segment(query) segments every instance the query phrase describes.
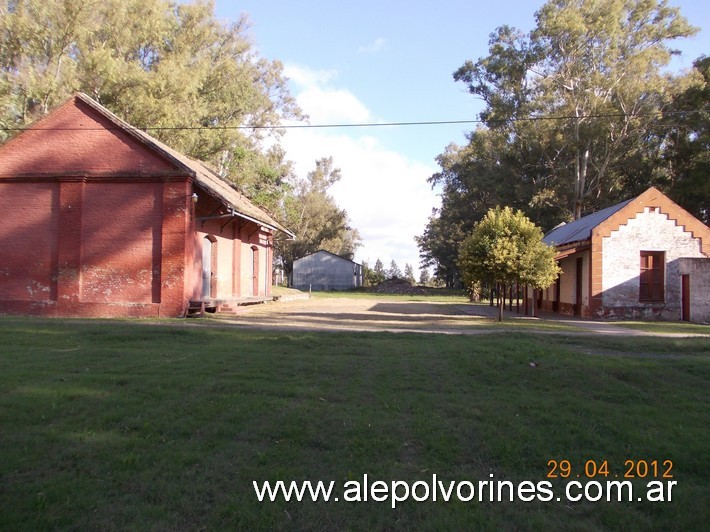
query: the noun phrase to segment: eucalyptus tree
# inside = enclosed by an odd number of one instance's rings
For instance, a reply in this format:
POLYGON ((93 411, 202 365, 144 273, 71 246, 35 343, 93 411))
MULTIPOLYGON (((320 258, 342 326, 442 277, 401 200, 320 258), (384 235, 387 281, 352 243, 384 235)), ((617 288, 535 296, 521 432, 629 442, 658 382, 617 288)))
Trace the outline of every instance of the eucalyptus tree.
POLYGON ((333 157, 317 159, 314 169, 303 179, 296 179, 291 191, 286 195, 282 205, 284 224, 295 232, 295 239, 291 240, 283 238, 277 239, 275 254, 289 277, 292 272, 293 264, 295 260, 320 250, 324 250, 352 260, 356 250, 361 244, 361 239, 358 231, 350 226, 350 222, 347 212, 339 207, 329 192, 330 188, 342 178, 341 170, 333 166, 333 157))
POLYGON ((668 43, 672 40, 693 35, 697 30, 664 0, 549 0, 536 14, 536 27, 527 35, 505 25, 491 35, 489 55, 474 62, 468 61, 454 73, 454 79, 466 84, 470 93, 482 98, 486 106, 480 117, 490 129, 502 131, 511 143, 538 144, 548 171, 554 174, 553 196, 562 201, 572 216, 579 217, 585 208, 602 206, 611 200, 621 186, 618 178, 623 172, 623 164, 632 144, 645 135, 678 91, 678 83, 664 71, 673 53, 668 43))
POLYGON ((213 3, 202 0, 189 3, 163 0, 104 0, 98 3, 79 0, 5 0, 0 3, 0 121, 6 138, 9 129, 22 127, 46 113, 76 91, 84 92, 133 125, 150 133, 174 148, 192 157, 208 162, 223 175, 235 181, 246 194, 273 210, 278 206, 289 167, 277 142, 264 143, 266 135, 278 139, 278 126, 283 118, 301 118, 301 113, 288 91, 281 63, 260 58, 250 37, 248 20, 244 18, 227 25, 215 18, 213 3))
POLYGON ((668 189, 669 196, 705 223, 710 225, 710 57, 704 56, 694 61, 694 71, 687 76, 698 77, 701 82, 690 86, 675 98, 672 104, 667 110, 661 123, 660 136, 661 143, 665 148, 663 152, 664 166, 667 170, 660 185, 668 189))

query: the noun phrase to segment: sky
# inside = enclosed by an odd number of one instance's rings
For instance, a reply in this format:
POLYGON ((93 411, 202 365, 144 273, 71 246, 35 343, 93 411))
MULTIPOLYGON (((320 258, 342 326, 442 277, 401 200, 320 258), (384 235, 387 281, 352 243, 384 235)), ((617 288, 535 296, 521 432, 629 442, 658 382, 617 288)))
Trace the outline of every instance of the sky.
MULTIPOLYGON (((490 33, 505 23, 528 33, 535 25, 534 13, 544 1, 500 0, 494 2, 474 0, 441 0, 437 2, 417 0, 215 0, 216 18, 229 23, 246 14, 251 22, 249 33, 260 57, 282 61, 291 92, 313 125, 476 120, 483 104, 451 76, 468 59, 475 60, 487 54, 490 33)), ((378 257, 387 268, 393 259, 402 271, 410 263, 418 276, 419 250, 413 237, 422 234, 432 210, 440 204, 437 193, 426 180, 439 169, 435 159, 450 144, 466 144, 465 134, 476 127, 472 124, 288 129, 282 143, 300 178, 315 168, 315 160, 332 155, 335 167, 342 169, 342 179, 329 190, 338 205, 348 212, 352 226, 360 232, 364 245, 357 250, 355 260, 373 266, 378 257)), ((672 71, 690 68, 694 59, 710 52, 710 3, 696 0, 670 0, 692 24, 702 29, 696 36, 672 44, 684 53, 672 63, 672 71)))

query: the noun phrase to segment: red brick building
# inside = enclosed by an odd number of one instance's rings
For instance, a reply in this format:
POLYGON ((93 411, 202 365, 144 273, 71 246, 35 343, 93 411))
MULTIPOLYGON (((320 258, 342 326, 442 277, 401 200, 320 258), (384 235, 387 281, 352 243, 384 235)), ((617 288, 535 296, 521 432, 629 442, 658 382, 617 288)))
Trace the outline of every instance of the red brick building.
POLYGON ((203 164, 186 157, 126 123, 85 95, 79 94, 0 148, 0 247, 0 313, 58 316, 184 316, 189 308, 205 301, 212 308, 247 298, 268 298, 271 288, 273 236, 278 231, 289 232, 203 164))

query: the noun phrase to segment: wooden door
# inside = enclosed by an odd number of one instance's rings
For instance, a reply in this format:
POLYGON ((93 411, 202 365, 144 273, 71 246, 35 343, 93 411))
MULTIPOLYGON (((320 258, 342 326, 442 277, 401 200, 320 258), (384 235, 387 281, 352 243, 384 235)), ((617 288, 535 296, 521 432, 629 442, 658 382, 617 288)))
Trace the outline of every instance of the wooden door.
POLYGON ((684 273, 681 277, 681 317, 682 321, 690 321, 690 275, 684 273))
POLYGON ((574 316, 582 316, 582 308, 583 272, 583 258, 577 258, 576 263, 576 280, 575 293, 574 316))
POLYGON ((251 296, 259 296, 259 251, 258 247, 254 246, 250 249, 252 249, 252 292, 251 296))
POLYGON ((202 298, 211 298, 212 264, 212 241, 206 236, 202 241, 202 298))

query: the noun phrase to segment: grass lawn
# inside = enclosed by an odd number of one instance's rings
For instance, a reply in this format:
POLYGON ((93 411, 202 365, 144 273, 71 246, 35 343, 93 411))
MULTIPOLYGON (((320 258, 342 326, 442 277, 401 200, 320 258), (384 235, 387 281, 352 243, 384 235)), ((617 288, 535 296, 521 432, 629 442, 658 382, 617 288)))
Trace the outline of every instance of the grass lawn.
POLYGON ((686 322, 678 322, 648 321, 644 322, 638 321, 615 321, 614 324, 628 328, 657 333, 688 334, 703 334, 710 335, 710 325, 705 325, 686 322))
MULTIPOLYGON (((698 530, 708 525, 710 473, 709 423, 710 343, 705 339, 610 339, 501 333, 471 336, 371 333, 293 333, 185 325, 182 320, 169 323, 1 318, 0 327, 0 529, 142 529, 271 529, 433 529, 698 530), (388 502, 258 502, 251 481, 334 480, 340 496, 345 482, 364 479, 430 482, 433 474, 446 483, 478 480, 545 481, 550 460, 570 460, 575 479, 587 460, 607 461, 611 475, 624 473, 626 460, 673 461, 673 502, 571 502, 567 501, 465 502, 400 502, 394 510, 388 502)), ((562 480, 553 480, 555 496, 564 495, 562 480)), ((633 481, 639 495, 649 478, 633 481)))

